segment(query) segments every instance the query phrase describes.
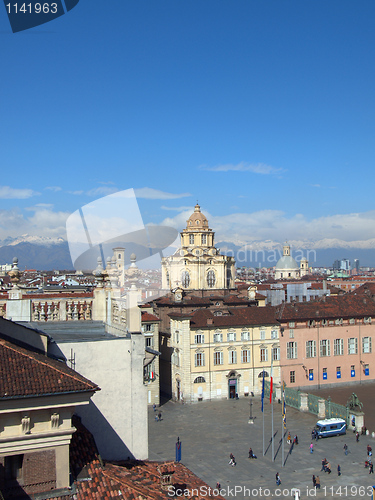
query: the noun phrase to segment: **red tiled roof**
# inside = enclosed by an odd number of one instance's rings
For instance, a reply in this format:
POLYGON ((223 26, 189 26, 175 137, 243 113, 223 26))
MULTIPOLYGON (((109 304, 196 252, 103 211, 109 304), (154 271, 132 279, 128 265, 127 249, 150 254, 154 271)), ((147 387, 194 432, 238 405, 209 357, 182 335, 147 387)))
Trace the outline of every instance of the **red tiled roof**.
POLYGON ((229 315, 216 316, 209 310, 205 309, 199 310, 192 315, 191 320, 191 328, 201 328, 209 326, 218 327, 253 326, 257 325, 276 324, 279 322, 276 318, 276 308, 269 306, 264 307, 257 307, 235 308, 229 309, 229 315))
POLYGON ((141 315, 141 321, 144 322, 157 322, 161 321, 157 316, 147 312, 142 312, 141 315))
POLYGON ((312 319, 349 318, 360 318, 366 316, 375 317, 375 302, 370 298, 364 297, 360 295, 351 294, 341 296, 327 297, 323 300, 300 303, 292 303, 284 304, 278 307, 279 312, 278 317, 281 315, 281 321, 300 320, 302 321, 312 319))
POLYGON ((28 396, 39 396, 51 394, 82 392, 90 392, 100 390, 97 385, 87 379, 68 367, 63 363, 25 349, 5 340, 0 339, 0 399, 11 398, 16 398, 28 396))

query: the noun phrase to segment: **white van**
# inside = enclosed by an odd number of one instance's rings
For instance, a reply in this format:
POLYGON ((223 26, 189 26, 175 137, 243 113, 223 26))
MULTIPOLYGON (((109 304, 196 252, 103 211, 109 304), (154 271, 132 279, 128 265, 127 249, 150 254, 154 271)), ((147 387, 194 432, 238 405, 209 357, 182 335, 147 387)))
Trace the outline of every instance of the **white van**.
POLYGON ((332 418, 318 421, 315 428, 318 434, 319 438, 332 436, 346 434, 346 421, 343 419, 338 419, 332 418))

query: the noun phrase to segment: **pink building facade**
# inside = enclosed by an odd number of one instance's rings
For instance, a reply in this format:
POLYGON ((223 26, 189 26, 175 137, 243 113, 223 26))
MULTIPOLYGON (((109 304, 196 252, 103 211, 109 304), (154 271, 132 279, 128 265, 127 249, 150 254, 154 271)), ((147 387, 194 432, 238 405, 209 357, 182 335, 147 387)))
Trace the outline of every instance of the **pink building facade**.
POLYGON ((301 388, 305 389, 352 383, 356 384, 375 380, 375 348, 372 343, 375 338, 375 301, 370 298, 353 294, 348 294, 341 297, 332 297, 325 300, 306 303, 284 304, 279 307, 279 319, 283 332, 280 342, 281 378, 290 387, 301 388))

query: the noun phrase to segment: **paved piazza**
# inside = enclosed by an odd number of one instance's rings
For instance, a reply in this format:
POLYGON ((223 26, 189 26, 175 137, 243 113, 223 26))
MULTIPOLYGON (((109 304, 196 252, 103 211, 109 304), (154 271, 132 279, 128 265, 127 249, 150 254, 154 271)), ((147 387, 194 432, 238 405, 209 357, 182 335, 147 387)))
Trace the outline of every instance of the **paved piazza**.
POLYGON ((349 498, 353 499, 371 498, 372 485, 375 484, 375 474, 370 474, 363 466, 367 456, 367 443, 375 449, 375 440, 363 435, 356 444, 354 433, 349 432, 345 435, 322 439, 314 443, 314 453, 310 454, 311 432, 318 418, 313 415, 301 413, 287 406, 287 429, 292 435, 297 434, 299 442, 289 455, 290 446, 284 440, 284 454, 285 464, 283 468, 280 444, 281 432, 281 404, 274 403, 275 459, 273 463, 270 443, 271 433, 271 405, 265 399, 265 431, 266 455, 262 456, 262 422, 261 403, 259 398, 253 398, 252 412, 256 423, 249 425, 250 405, 248 399, 203 402, 191 405, 181 404, 169 401, 158 409, 162 414, 162 422, 155 422, 153 409, 149 408, 149 460, 174 460, 177 436, 182 442, 182 462, 214 489, 219 480, 225 498, 247 499, 257 497, 265 499, 274 498, 295 498, 290 493, 293 487, 300 489, 300 499, 314 497, 315 493, 312 483, 312 474, 319 475, 321 482, 321 489, 316 491, 316 497, 330 499, 349 498), (327 458, 332 467, 332 474, 320 472, 322 458, 327 458), (237 464, 236 468, 228 465, 230 452, 234 454, 237 464), (275 475, 279 471, 282 483, 279 491, 275 483, 275 475), (247 459, 250 445, 259 459, 247 459), (345 456, 343 448, 346 442, 350 452, 345 456), (338 478, 337 469, 340 463, 342 475, 338 478))

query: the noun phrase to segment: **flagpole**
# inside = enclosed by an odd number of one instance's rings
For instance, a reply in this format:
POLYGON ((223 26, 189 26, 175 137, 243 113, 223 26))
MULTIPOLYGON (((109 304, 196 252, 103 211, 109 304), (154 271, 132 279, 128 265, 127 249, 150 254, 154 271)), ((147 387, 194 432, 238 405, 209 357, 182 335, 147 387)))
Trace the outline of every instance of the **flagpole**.
POLYGON ((263 370, 262 389, 261 405, 263 425, 263 457, 265 454, 265 445, 264 428, 264 388, 265 384, 264 373, 264 368, 263 370))
POLYGON ((270 396, 271 407, 272 429, 272 461, 274 461, 274 423, 273 404, 273 356, 271 359, 271 377, 270 396))
POLYGON ((285 385, 283 380, 282 391, 282 462, 281 466, 284 467, 284 430, 286 426, 285 403, 285 385))

